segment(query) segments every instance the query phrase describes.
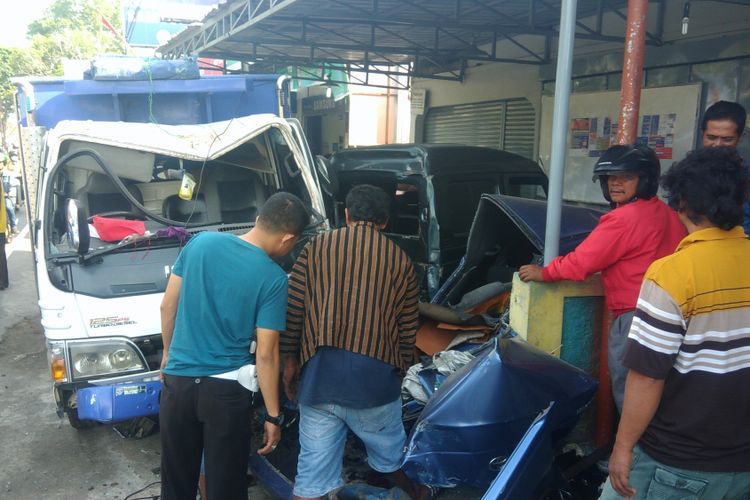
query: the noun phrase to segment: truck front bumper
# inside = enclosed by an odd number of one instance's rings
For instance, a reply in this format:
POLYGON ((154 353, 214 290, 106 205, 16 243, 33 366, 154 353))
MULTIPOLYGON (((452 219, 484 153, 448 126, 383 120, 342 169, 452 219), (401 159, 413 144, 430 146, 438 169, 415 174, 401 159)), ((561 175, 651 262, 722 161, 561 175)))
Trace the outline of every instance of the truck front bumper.
POLYGON ((91 381, 91 385, 77 389, 77 401, 78 419, 89 420, 105 423, 112 423, 140 417, 156 415, 159 411, 159 399, 161 388, 158 372, 150 372, 138 376, 122 377, 118 379, 110 379, 106 381, 91 381))

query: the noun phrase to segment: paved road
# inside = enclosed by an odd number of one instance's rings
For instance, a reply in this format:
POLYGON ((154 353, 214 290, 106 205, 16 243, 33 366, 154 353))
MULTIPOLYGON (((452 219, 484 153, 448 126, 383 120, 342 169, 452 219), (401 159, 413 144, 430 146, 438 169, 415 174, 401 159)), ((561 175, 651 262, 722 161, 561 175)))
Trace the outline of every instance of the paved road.
MULTIPOLYGON (((40 326, 28 230, 24 230, 6 249, 10 271, 10 287, 0 293, 0 499, 16 500, 61 499, 79 500, 122 499, 152 483, 157 483, 134 497, 141 498, 159 494, 159 433, 142 439, 123 439, 109 426, 105 425, 79 432, 70 426, 66 418, 60 419, 56 414, 43 334, 40 326)), ((252 488, 250 498, 263 499, 270 498, 258 488, 252 488)))
MULTIPOLYGON (((139 440, 121 438, 110 425, 79 432, 69 426, 67 419, 61 419, 56 415, 43 335, 40 324, 29 239, 27 228, 6 248, 10 272, 10 288, 0 292, 0 441, 2 445, 0 464, 0 499, 121 499, 159 479, 158 470, 160 459, 158 434, 139 440)), ((158 485, 145 491, 158 493, 158 485)))

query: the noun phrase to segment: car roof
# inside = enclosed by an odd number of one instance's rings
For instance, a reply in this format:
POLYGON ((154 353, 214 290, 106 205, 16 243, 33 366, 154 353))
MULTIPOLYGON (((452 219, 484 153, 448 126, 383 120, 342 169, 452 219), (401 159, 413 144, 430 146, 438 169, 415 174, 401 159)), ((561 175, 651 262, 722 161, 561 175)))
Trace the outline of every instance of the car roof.
POLYGON ((538 174, 544 176, 544 173, 535 161, 510 152, 492 148, 451 144, 392 144, 351 148, 336 152, 331 159, 331 165, 337 172, 374 171, 424 175, 441 175, 458 173, 497 172, 538 174))

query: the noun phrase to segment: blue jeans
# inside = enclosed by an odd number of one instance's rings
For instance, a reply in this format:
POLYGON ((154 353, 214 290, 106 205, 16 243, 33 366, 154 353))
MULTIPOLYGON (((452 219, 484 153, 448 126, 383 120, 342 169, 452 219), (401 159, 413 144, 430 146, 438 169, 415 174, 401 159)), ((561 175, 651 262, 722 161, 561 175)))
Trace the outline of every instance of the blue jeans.
POLYGON ((17 220, 16 216, 13 202, 10 197, 6 196, 5 199, 6 211, 8 219, 9 228, 15 231, 16 230, 17 220))
MULTIPOLYGON (((656 461, 636 446, 634 450, 629 480, 630 484, 636 491, 635 499, 656 500, 745 500, 750 499, 750 472, 725 473, 719 472, 705 472, 682 469, 665 465, 656 461)), ((608 477, 599 500, 614 500, 623 498, 612 487, 608 477)))
POLYGON ((348 428, 364 442, 367 451, 368 463, 372 469, 382 473, 394 472, 400 468, 406 437, 402 421, 401 398, 380 407, 361 409, 352 409, 330 404, 309 406, 300 405, 299 440, 301 446, 293 495, 310 498, 321 497, 345 484, 342 478, 342 464, 348 428))
POLYGON ((608 364, 613 396, 618 412, 621 413, 624 399, 625 382, 628 374, 628 369, 624 366, 623 361, 626 352, 627 342, 627 338, 632 322, 634 315, 634 310, 621 314, 612 320, 608 338, 608 364))

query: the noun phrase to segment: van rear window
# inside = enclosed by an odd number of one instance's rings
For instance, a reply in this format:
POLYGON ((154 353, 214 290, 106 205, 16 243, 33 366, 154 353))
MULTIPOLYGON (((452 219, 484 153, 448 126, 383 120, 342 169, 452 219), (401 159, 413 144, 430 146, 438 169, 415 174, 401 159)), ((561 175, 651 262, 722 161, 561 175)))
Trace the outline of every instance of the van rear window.
POLYGON ((509 177, 507 183, 507 188, 505 194, 525 198, 537 200, 547 200, 546 184, 544 179, 537 177, 509 177))

